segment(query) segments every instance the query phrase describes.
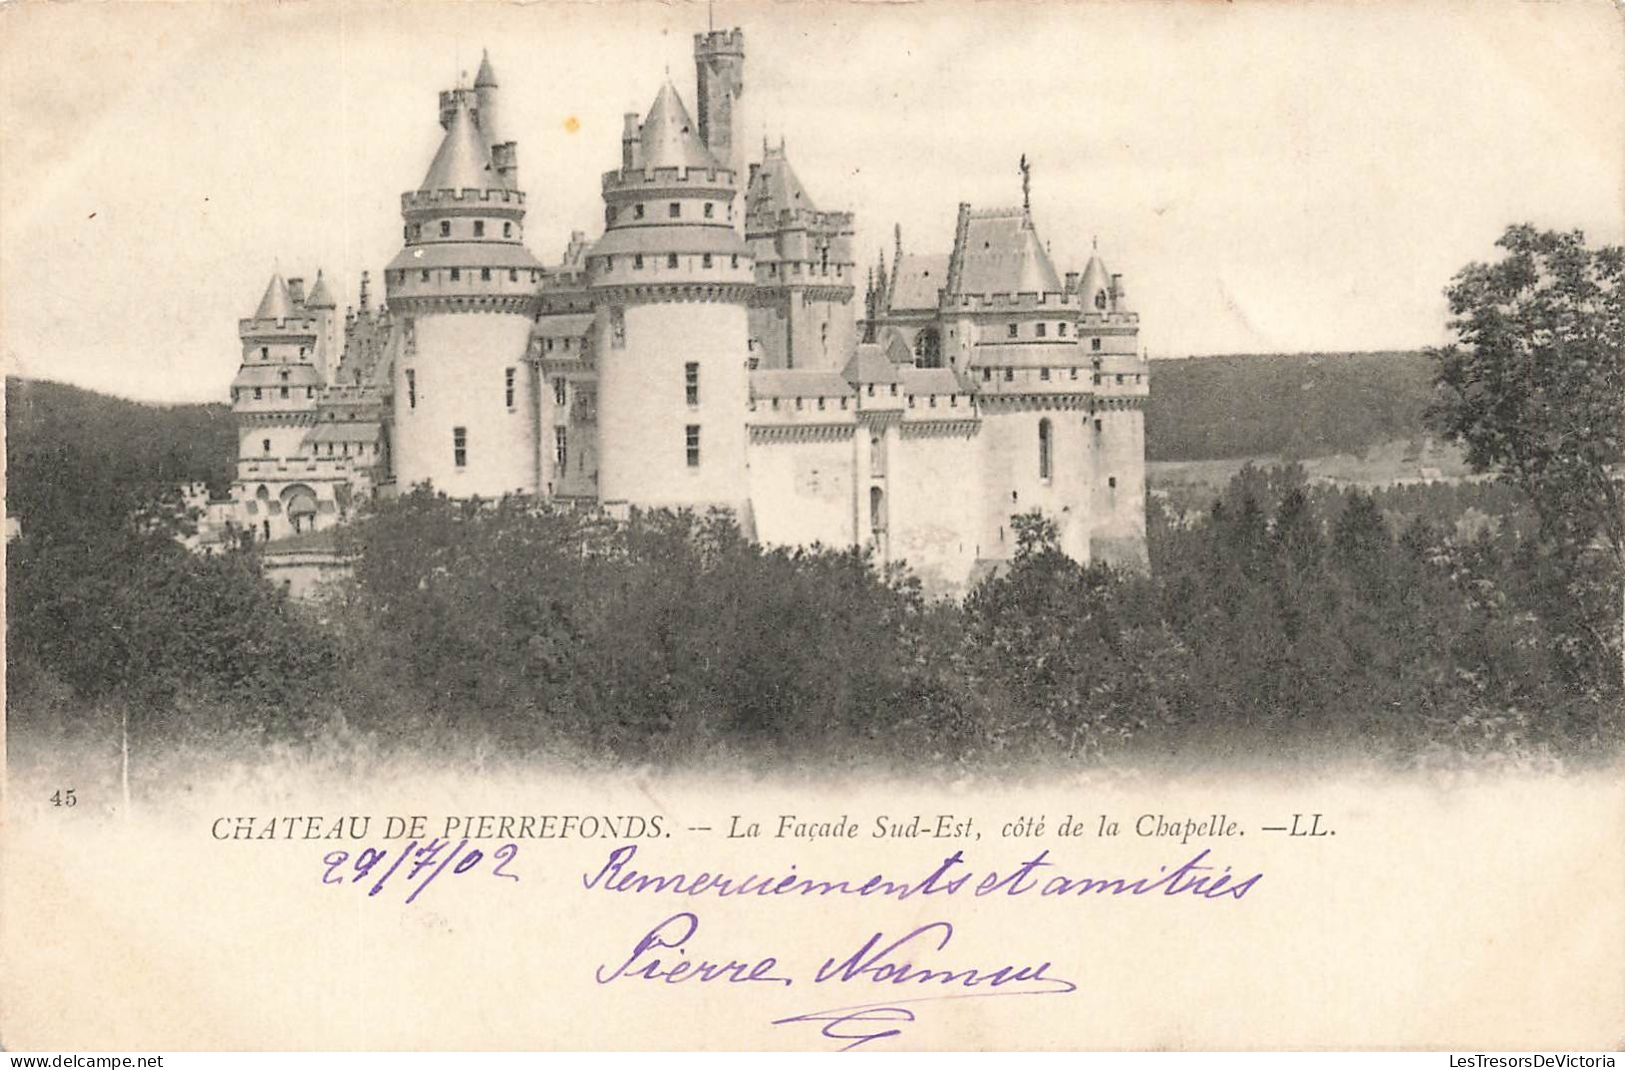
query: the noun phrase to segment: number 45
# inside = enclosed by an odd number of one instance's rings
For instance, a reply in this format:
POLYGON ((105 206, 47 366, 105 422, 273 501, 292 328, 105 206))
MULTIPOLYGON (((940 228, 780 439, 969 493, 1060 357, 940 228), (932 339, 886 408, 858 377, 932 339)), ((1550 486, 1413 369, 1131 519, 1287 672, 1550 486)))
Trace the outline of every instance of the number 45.
POLYGON ((55 806, 60 807, 75 807, 77 802, 75 795, 75 789, 70 788, 68 789, 60 789, 54 793, 50 798, 50 802, 55 806))

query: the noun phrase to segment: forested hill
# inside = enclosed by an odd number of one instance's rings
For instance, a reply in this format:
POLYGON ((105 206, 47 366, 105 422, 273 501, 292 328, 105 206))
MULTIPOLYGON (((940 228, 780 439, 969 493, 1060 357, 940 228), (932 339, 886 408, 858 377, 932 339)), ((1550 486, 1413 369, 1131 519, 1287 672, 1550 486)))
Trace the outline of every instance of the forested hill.
POLYGON ((1360 452, 1383 441, 1424 435, 1423 413, 1432 393, 1432 366, 1425 353, 1397 352, 1218 356, 1153 362, 1146 432, 1148 461, 1178 461, 1266 455, 1296 458, 1360 452))
POLYGON ((236 451, 235 431, 229 408, 222 404, 159 406, 126 400, 59 383, 10 377, 6 378, 7 512, 20 518, 26 530, 40 524, 93 522, 118 515, 154 490, 202 480, 219 492, 227 485, 236 451))

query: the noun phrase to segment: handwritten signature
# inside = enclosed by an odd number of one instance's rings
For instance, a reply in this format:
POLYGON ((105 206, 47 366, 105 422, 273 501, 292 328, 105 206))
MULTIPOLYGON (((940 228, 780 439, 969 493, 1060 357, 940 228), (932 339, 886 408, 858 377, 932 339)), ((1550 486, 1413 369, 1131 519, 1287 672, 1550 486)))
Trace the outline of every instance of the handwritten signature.
MULTIPOLYGON (((845 958, 830 957, 810 976, 811 985, 881 985, 905 992, 924 990, 941 994, 847 1006, 775 1019, 773 1025, 818 1024, 822 1037, 841 1042, 843 1051, 902 1034, 899 1025, 915 1021, 912 1004, 955 998, 1026 995, 1064 995, 1078 990, 1077 983, 1052 973, 1053 963, 958 966, 932 961, 932 957, 946 952, 955 932, 952 922, 940 920, 923 924, 895 939, 877 931, 845 958)), ((791 986, 796 980, 775 956, 713 958, 688 955, 700 927, 698 915, 686 911, 671 915, 642 935, 626 958, 613 966, 601 965, 593 975, 600 985, 634 981, 674 984, 691 982, 737 984, 762 983, 791 986)))

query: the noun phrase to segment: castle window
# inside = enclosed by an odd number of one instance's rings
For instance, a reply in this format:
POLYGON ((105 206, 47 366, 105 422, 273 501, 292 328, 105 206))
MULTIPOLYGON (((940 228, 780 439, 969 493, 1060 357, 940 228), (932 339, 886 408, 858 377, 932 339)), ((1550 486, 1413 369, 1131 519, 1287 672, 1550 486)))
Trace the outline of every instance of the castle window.
POLYGON ((1064 322, 1058 324, 1058 335, 1061 337, 1067 337, 1068 333, 1068 324, 1064 322))
POLYGON ((1103 432, 1103 420, 1100 418, 1095 418, 1093 422, 1095 432, 1099 433, 1103 432))
POLYGON ((491 281, 491 268, 481 268, 481 280, 486 282, 491 281))
POLYGON ((1092 376, 1093 385, 1101 385, 1102 380, 1102 376, 1097 373, 1092 376))
POLYGON ((515 407, 516 368, 510 367, 505 370, 505 403, 507 408, 511 410, 515 407))
POLYGON ((803 399, 799 396, 795 398, 795 408, 800 411, 803 407, 803 399))
POLYGON ((866 387, 867 395, 873 398, 874 394, 874 383, 870 383, 866 387))
POLYGON ((1005 367, 1003 377, 1005 382, 1009 382, 1013 381, 1013 368, 1009 367, 1005 367))
POLYGON ((937 398, 934 394, 929 396, 929 402, 928 400, 929 407, 935 408, 937 403, 937 398))
POLYGON ((710 219, 714 217, 714 203, 709 201, 704 203, 703 212, 703 217, 706 219, 710 219))
POLYGON ((450 275, 451 281, 460 281, 460 268, 454 267, 450 269, 450 275))
POLYGON ((616 222, 617 210, 615 206, 607 206, 605 212, 606 225, 612 225, 616 222))
POLYGON ((1036 337, 1042 338, 1047 336, 1047 323, 1040 322, 1035 325, 1035 331, 1036 337))
POLYGON ((475 237, 479 238, 484 236, 485 228, 484 220, 476 220, 473 224, 473 232, 475 237))
POLYGON ((299 350, 299 356, 302 358, 308 355, 308 347, 302 345, 299 350))
POLYGON ((685 366, 685 387, 686 403, 691 406, 699 405, 699 364, 695 362, 687 362, 685 366))
POLYGON ((645 206, 641 203, 634 204, 634 219, 643 219, 645 214, 645 206))
POLYGON ((898 385, 894 383, 890 385, 890 392, 891 396, 897 396, 898 392, 898 385))
POLYGON ((713 258, 711 254, 704 254, 702 258, 702 267, 706 269, 712 268, 713 264, 713 258))
POLYGON ((1015 323, 1011 323, 1007 325, 1007 337, 1012 338, 1017 338, 1019 335, 1019 325, 1015 323))
POLYGON ((634 258, 634 268, 640 270, 644 268, 644 258, 642 254, 636 254, 634 258))
POLYGON ((509 282, 518 282, 518 269, 509 269, 509 282))
POLYGON ((1107 296, 1104 290, 1096 292, 1094 300, 1095 307, 1099 310, 1105 310, 1107 306, 1107 296))
POLYGON ((1069 378, 1072 380, 1076 380, 1078 377, 1078 368, 1073 368, 1069 370, 1069 378))
POLYGON ((678 266, 678 257, 676 253, 667 254, 667 269, 676 269, 678 266))
POLYGON ((509 238, 512 236, 512 222, 503 222, 503 238, 509 238))
POLYGON ((464 468, 467 464, 467 438, 466 427, 453 427, 453 445, 454 465, 458 468, 464 468))
POLYGON ((982 377, 984 382, 988 382, 991 381, 992 375, 992 368, 982 368, 982 377))
POLYGON ((567 403, 568 397, 568 391, 567 380, 562 377, 558 377, 553 380, 555 405, 561 407, 567 403))
POLYGON ((430 282, 431 273, 429 269, 423 269, 421 272, 421 282, 430 282))
POLYGON ((950 395, 950 407, 957 407, 957 394, 953 394, 955 395, 950 395))
POLYGON ((1117 484, 1116 476, 1108 476, 1108 488, 1115 488, 1117 484))
POLYGON ((289 389, 286 385, 279 388, 279 394, 280 398, 285 399, 289 397, 289 389))
POLYGON ((261 400, 263 396, 262 392, 262 388, 258 387, 254 387, 254 400, 261 400))
POLYGON ((669 218, 680 218, 681 212, 681 206, 680 202, 670 202, 668 209, 669 218))
POLYGON ((271 440, 267 438, 262 440, 262 453, 269 457, 271 450, 271 440))
POLYGON ((535 283, 539 281, 539 274, 540 274, 538 270, 531 270, 531 282, 535 283))
POLYGON ((881 487, 875 486, 870 488, 870 508, 871 530, 873 534, 878 535, 885 531, 884 492, 881 487))
POLYGON ((415 409, 417 397, 416 391, 415 370, 407 369, 405 372, 405 379, 407 388, 408 404, 410 409, 415 409))
POLYGON ((268 347, 262 346, 260 350, 260 356, 263 361, 269 360, 269 356, 268 347))
POLYGON ((685 431, 686 462, 692 468, 700 466, 700 425, 687 425, 685 431))
POLYGON ((289 376, 289 372, 287 370, 283 370, 279 372, 279 378, 284 382, 288 380, 289 376))
POLYGON ((617 306, 611 309, 610 316, 611 335, 613 348, 621 349, 625 347, 626 341, 626 334, 624 308, 617 306))
POLYGON ((1115 375, 1116 385, 1122 385, 1124 382, 1124 376, 1120 374, 1115 375))
POLYGON ((307 392, 306 395, 307 399, 312 399, 314 396, 314 387, 306 387, 307 392))
POLYGON ((1049 381, 1051 376, 1051 371, 1048 367, 1040 368, 1040 377, 1041 381, 1049 381))
POLYGON ((1093 352, 1097 352, 1101 351, 1101 340, 1098 336, 1091 339, 1091 349, 1093 352))
POLYGON ((560 470, 567 468, 568 454, 568 427, 555 427, 555 461, 560 470))
POLYGON ((817 399, 817 409, 821 411, 825 409, 826 405, 825 400, 822 396, 817 399))
POLYGON ((449 221, 441 221, 439 225, 440 233, 441 238, 445 238, 450 236, 450 230, 451 226, 449 221))
POLYGON ((1052 477, 1052 427, 1049 418, 1044 418, 1039 421, 1039 479, 1048 482, 1052 477))
POLYGON ((731 267, 737 269, 739 266, 739 258, 737 254, 733 254, 731 258, 731 267))

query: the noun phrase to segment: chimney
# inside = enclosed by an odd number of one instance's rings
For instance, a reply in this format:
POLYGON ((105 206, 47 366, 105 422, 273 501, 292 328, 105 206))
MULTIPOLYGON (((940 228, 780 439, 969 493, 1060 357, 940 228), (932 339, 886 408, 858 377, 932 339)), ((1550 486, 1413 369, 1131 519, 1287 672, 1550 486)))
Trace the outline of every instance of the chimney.
POLYGON ((1121 273, 1113 273, 1110 277, 1110 283, 1111 295, 1114 301, 1118 300, 1124 297, 1125 293, 1122 281, 1123 277, 1121 273))
POLYGON ((1065 275, 1065 292, 1070 294, 1076 292, 1078 283, 1080 277, 1080 273, 1076 271, 1068 271, 1065 275))
POLYGON ((289 296, 292 303, 296 308, 303 308, 305 301, 304 279, 300 277, 293 277, 288 279, 289 296))
POLYGON ((634 112, 626 112, 624 116, 624 122, 622 144, 622 166, 624 170, 634 169, 640 165, 638 158, 638 143, 640 132, 638 113, 634 112))

